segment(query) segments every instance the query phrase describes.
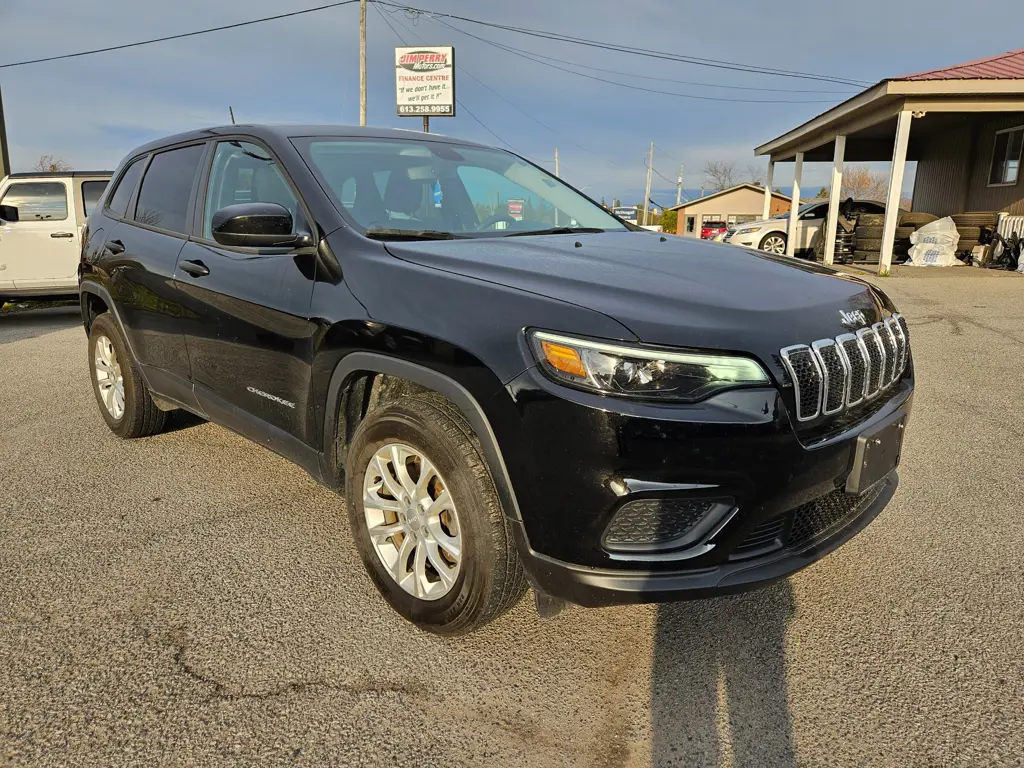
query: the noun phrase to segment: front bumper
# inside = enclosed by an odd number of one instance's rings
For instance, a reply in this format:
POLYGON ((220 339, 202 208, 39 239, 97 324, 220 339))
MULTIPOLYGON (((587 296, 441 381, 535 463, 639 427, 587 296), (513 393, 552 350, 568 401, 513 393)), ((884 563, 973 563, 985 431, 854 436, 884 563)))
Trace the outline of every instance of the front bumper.
POLYGON ((753 231, 755 232, 735 233, 725 241, 731 244, 753 248, 757 248, 764 236, 765 232, 759 231, 753 231))
POLYGON ((861 497, 865 501, 810 536, 787 542, 782 536, 771 551, 751 550, 749 543, 764 526, 827 499, 852 499, 844 493, 859 435, 911 410, 913 388, 912 370, 856 422, 835 433, 795 431, 782 398, 775 389, 734 390, 700 404, 670 406, 611 399, 559 387, 532 368, 507 386, 517 414, 513 421, 495 425, 508 464, 523 519, 510 521, 529 580, 538 590, 584 605, 663 601, 703 597, 748 589, 788 575, 832 551, 865 527, 887 504, 899 482, 895 470, 861 497), (626 552, 608 547, 605 533, 616 513, 628 502, 647 499, 718 503, 732 508, 701 548, 689 547, 663 552, 626 552))
POLYGON ((762 557, 722 563, 709 568, 663 572, 644 569, 618 570, 585 567, 548 557, 531 550, 521 522, 513 526, 513 532, 531 585, 544 593, 582 606, 597 607, 619 604, 665 602, 713 597, 757 588, 786 577, 822 558, 851 539, 877 517, 891 499, 898 485, 898 474, 894 471, 880 483, 872 500, 838 524, 797 548, 784 548, 762 557))

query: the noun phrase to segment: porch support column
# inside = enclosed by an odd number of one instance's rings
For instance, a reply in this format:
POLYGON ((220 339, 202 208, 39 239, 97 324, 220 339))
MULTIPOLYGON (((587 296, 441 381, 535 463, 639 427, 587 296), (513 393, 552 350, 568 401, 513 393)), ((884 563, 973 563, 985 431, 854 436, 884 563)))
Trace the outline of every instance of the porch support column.
POLYGON ((800 205, 800 185, 802 177, 802 170, 804 158, 804 152, 796 153, 790 215, 787 238, 786 251, 786 255, 791 257, 795 255, 798 212, 800 205))
POLYGON ((883 276, 889 274, 891 265, 901 194, 912 115, 912 111, 904 110, 899 113, 888 189, 878 274, 883 276))
POLYGON ((774 172, 775 168, 775 164, 774 160, 770 160, 768 165, 764 197, 763 210, 763 219, 768 219, 770 215, 774 172))
POLYGON ((825 245, 823 257, 824 264, 829 265, 833 264, 837 234, 838 216, 842 186, 842 182, 846 135, 837 135, 835 141, 835 147, 830 190, 828 214, 825 233, 825 245))

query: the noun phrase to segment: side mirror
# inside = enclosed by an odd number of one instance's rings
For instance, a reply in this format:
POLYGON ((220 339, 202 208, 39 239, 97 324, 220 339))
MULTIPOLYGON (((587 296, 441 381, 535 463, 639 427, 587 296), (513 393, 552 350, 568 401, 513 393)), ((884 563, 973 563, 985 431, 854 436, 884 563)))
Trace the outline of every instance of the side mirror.
POLYGON ((280 204, 255 202, 230 205, 217 211, 212 218, 212 236, 217 243, 227 246, 264 248, 279 247, 299 248, 314 245, 310 234, 292 232, 293 222, 290 212, 280 204))
POLYGON ((12 223, 19 221, 19 212, 17 207, 9 205, 0 205, 0 219, 12 223))

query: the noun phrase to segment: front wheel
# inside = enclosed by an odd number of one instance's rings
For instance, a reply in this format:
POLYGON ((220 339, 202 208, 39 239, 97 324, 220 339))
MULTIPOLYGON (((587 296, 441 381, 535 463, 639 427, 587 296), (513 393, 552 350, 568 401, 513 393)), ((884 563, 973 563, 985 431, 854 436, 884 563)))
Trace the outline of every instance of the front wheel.
POLYGON ((773 232, 766 235, 762 240, 759 246, 760 250, 779 255, 785 254, 786 250, 786 235, 777 232, 773 232))
POLYGON ((526 589, 525 577, 492 480, 471 429, 458 412, 445 401, 416 398, 372 412, 359 427, 348 453, 346 477, 347 507, 354 536, 366 569, 378 590, 397 612, 423 629, 442 635, 462 634, 481 627, 515 604, 526 589))

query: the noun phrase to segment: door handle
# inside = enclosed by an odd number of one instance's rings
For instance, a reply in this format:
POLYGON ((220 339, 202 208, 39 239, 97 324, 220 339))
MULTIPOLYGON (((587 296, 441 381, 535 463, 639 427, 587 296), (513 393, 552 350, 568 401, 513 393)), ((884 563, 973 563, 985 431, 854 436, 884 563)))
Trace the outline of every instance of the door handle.
POLYGON ((202 277, 208 275, 210 271, 203 262, 198 260, 192 261, 187 260, 181 262, 180 265, 181 270, 195 277, 202 277))
POLYGON ((105 247, 107 251, 114 255, 118 255, 125 252, 125 247, 120 240, 110 240, 105 243, 105 247))
POLYGON ((57 232, 49 234, 51 238, 72 238, 74 237, 73 233, 69 232, 57 232))

